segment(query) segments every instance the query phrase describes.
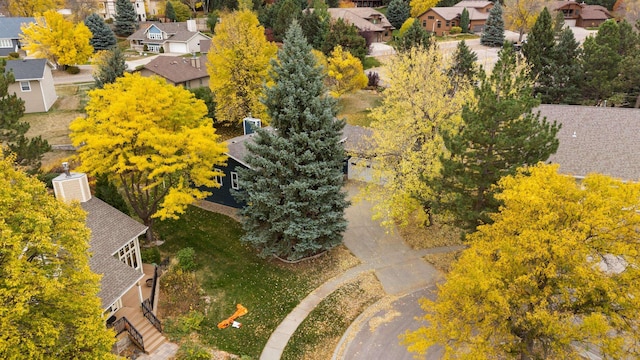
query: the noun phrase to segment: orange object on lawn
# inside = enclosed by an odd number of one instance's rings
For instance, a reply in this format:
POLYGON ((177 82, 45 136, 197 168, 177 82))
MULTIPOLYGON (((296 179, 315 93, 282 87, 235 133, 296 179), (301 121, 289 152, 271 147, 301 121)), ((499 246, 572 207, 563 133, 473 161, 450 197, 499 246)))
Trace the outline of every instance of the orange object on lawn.
POLYGON ((228 327, 232 325, 235 320, 235 319, 248 313, 248 312, 247 308, 246 308, 240 304, 237 304, 237 310, 228 318, 224 320, 217 325, 219 329, 223 329, 228 327))

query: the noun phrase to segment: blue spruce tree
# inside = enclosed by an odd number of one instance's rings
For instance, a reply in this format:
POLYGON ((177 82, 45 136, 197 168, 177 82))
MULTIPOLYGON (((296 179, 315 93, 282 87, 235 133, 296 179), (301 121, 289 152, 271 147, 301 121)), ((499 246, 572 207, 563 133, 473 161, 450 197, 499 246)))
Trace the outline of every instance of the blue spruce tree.
POLYGON ((242 239, 259 250, 261 256, 267 257, 271 256, 292 261, 319 254, 340 244, 346 227, 344 211, 347 206, 346 193, 342 191, 344 150, 340 140, 345 123, 336 119, 336 101, 328 96, 323 81, 323 73, 316 61, 298 23, 294 21, 286 33, 283 47, 278 53, 278 61, 272 60, 272 75, 275 85, 267 89, 264 101, 272 122, 273 131, 258 129, 254 143, 247 144, 248 154, 244 159, 251 169, 239 170, 239 176, 241 191, 235 195, 247 204, 241 211, 244 218, 243 226, 246 232, 242 239))
POLYGON ((113 32, 109 27, 104 21, 102 17, 95 13, 93 13, 87 17, 84 22, 89 29, 92 33, 92 38, 89 40, 95 51, 110 49, 115 46, 117 41, 115 36, 113 32))
POLYGON ((117 0, 116 2, 115 29, 115 33, 119 36, 128 36, 132 34, 136 31, 137 25, 137 18, 134 6, 129 0, 117 0))
POLYGON ((504 27, 503 12, 502 7, 499 2, 495 2, 494 7, 490 11, 489 16, 487 20, 485 25, 484 30, 481 36, 481 44, 486 46, 499 47, 503 45, 504 39, 504 27))

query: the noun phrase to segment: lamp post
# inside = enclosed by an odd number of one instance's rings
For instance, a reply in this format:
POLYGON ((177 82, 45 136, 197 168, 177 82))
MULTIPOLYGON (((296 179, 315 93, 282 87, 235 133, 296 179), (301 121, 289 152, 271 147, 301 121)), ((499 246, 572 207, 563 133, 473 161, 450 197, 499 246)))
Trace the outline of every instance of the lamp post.
POLYGON ((437 21, 434 21, 432 28, 432 33, 436 34, 435 33, 435 29, 436 23, 440 24, 440 20, 435 20, 437 21))

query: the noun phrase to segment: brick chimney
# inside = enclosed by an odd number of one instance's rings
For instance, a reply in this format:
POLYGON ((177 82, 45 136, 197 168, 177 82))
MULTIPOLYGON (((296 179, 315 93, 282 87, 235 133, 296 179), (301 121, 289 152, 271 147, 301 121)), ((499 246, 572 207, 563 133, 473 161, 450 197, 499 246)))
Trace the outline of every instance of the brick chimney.
POLYGON ((65 172, 61 174, 52 180, 55 196, 66 203, 69 203, 73 201, 85 202, 91 199, 91 195, 87 175, 83 173, 73 173, 69 171, 68 163, 64 162, 63 165, 65 172))
POLYGON ((200 58, 196 56, 195 52, 194 53, 193 51, 192 56, 190 60, 192 62, 190 63, 192 67, 197 68, 195 69, 200 69, 201 65, 200 62, 200 58))
POLYGON ((194 19, 190 19, 186 21, 187 25, 187 30, 190 32, 197 32, 197 27, 196 20, 194 19))

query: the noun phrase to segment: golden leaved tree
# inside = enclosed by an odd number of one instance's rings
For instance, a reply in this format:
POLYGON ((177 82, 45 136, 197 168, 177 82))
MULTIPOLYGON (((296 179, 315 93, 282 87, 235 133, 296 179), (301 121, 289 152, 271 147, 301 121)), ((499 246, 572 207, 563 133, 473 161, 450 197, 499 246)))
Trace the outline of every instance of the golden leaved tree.
POLYGON ((502 193, 495 196, 504 203, 493 224, 480 226, 477 232, 468 237, 469 245, 439 288, 436 302, 425 299, 421 302, 428 325, 405 335, 403 341, 412 351, 424 354, 434 343, 443 346, 445 358, 478 359, 578 359, 585 350, 591 350, 608 359, 627 359, 640 357, 638 311, 640 307, 640 238, 638 234, 640 223, 640 184, 623 182, 601 175, 589 175, 579 184, 573 177, 557 174, 558 166, 540 164, 528 169, 521 169, 517 175, 503 178, 499 184, 502 193))
POLYGON ((519 41, 522 41, 523 35, 531 30, 536 21, 537 17, 544 7, 546 0, 506 0, 503 9, 503 14, 505 22, 505 27, 508 29, 519 32, 519 41))
POLYGON ((355 57, 348 51, 344 51, 340 45, 337 45, 332 52, 328 60, 328 69, 327 74, 333 87, 329 93, 336 98, 346 93, 354 92, 367 86, 368 79, 364 72, 362 64, 359 59, 355 57))
POLYGON ((268 122, 266 107, 259 101, 265 91, 263 86, 269 79, 270 60, 276 55, 277 49, 276 45, 268 41, 264 34, 264 28, 259 23, 256 15, 248 10, 241 10, 230 13, 222 14, 220 24, 216 26, 216 30, 211 42, 211 46, 208 56, 209 64, 207 68, 210 78, 209 85, 216 99, 216 120, 236 124, 249 115, 259 118, 264 122, 268 122))
POLYGON ((0 359, 116 359, 110 352, 115 339, 114 333, 106 328, 98 295, 99 289, 99 276, 90 271, 88 252, 90 233, 85 224, 85 214, 78 204, 68 205, 56 199, 48 193, 43 183, 15 169, 13 158, 3 158, 0 151, 0 240, 0 326, 2 334, 0 338, 0 359))
POLYGON ((93 48, 90 44, 92 34, 88 27, 81 22, 75 25, 70 21, 64 19, 64 16, 53 10, 48 10, 41 15, 36 14, 34 23, 22 26, 21 42, 25 44, 23 48, 37 58, 44 58, 58 65, 66 66, 85 63, 93 53, 93 48))
POLYGON ((431 203, 436 197, 432 184, 438 178, 441 167, 440 157, 447 154, 443 141, 442 134, 444 130, 455 133, 462 123, 461 114, 462 106, 468 101, 472 101, 472 91, 467 85, 455 89, 447 77, 440 52, 434 45, 427 49, 415 48, 397 55, 389 64, 389 68, 394 69, 388 76, 389 88, 384 91, 381 104, 371 111, 374 144, 374 176, 378 183, 382 183, 382 189, 376 184, 367 185, 366 196, 374 201, 374 218, 382 219, 385 226, 392 226, 396 220, 406 223, 410 214, 417 214, 422 221, 431 223, 431 203))
POLYGON ((8 9, 11 16, 16 17, 31 17, 38 13, 42 13, 48 10, 53 10, 60 9, 64 6, 65 2, 64 0, 8 0, 8 9))
POLYGON ((177 218, 193 200, 205 198, 209 193, 195 186, 220 187, 214 178, 223 174, 213 167, 226 162, 226 146, 219 142, 210 118, 206 118, 207 112, 206 105, 187 90, 166 83, 163 79, 156 77, 147 78, 136 74, 125 74, 113 83, 89 92, 89 101, 86 107, 87 116, 77 118, 70 126, 73 145, 80 146, 78 156, 82 163, 80 170, 94 175, 105 174, 123 188, 127 200, 135 212, 150 229, 147 233, 147 239, 152 242, 154 219, 177 218))
POLYGON ((410 13, 412 17, 416 17, 420 15, 430 8, 437 6, 438 0, 410 0, 410 5, 411 9, 410 13))

